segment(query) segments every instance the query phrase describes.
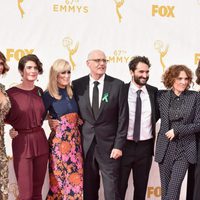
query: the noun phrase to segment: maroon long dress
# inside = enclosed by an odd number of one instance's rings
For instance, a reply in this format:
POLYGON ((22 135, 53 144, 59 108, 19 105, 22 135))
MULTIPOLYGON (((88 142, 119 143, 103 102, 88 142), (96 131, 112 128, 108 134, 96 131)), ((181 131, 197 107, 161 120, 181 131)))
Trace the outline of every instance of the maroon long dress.
POLYGON ((19 189, 19 193, 20 199, 35 199, 42 200, 41 191, 46 171, 48 156, 48 144, 46 136, 42 127, 43 120, 45 113, 45 108, 41 96, 43 92, 41 88, 37 87, 29 91, 21 89, 16 87, 11 87, 7 92, 11 102, 11 107, 10 111, 6 117, 6 122, 10 124, 14 129, 18 131, 18 135, 13 139, 12 144, 14 167, 19 189))

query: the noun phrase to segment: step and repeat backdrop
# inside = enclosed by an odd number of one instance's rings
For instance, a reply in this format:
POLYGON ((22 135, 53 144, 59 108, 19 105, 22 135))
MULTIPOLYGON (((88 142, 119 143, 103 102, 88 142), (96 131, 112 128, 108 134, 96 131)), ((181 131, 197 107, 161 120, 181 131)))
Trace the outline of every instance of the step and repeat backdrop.
MULTIPOLYGON (((199 23, 200 13, 200 0, 94 0, 0 0, 0 6, 1 10, 0 15, 0 50, 6 55, 10 70, 6 76, 1 78, 1 82, 8 88, 18 83, 20 83, 21 79, 17 69, 17 63, 22 56, 32 53, 37 55, 43 63, 44 67, 44 74, 40 76, 37 84, 45 90, 48 80, 49 69, 54 60, 59 58, 63 58, 69 61, 72 67, 72 80, 87 74, 89 71, 85 63, 88 52, 94 49, 101 49, 105 52, 109 61, 107 71, 108 74, 121 79, 125 82, 130 82, 130 77, 128 67, 128 63, 131 57, 137 55, 142 55, 146 56, 150 59, 152 66, 150 70, 150 76, 149 83, 163 89, 161 81, 161 76, 164 70, 169 66, 173 64, 185 64, 194 71, 200 58, 200 27, 199 23)), ((157 164, 153 162, 146 198, 148 200, 160 200, 160 189, 159 174, 157 164)), ((13 170, 12 161, 11 140, 8 135, 9 126, 6 126, 6 147, 7 153, 10 157, 9 166, 10 187, 9 192, 9 200, 15 200, 17 197, 17 187, 13 170)), ((131 178, 127 195, 127 200, 132 199, 133 188, 131 178)), ((48 172, 44 185, 43 192, 44 200, 48 189, 48 172)), ((185 200, 186 179, 183 184, 181 195, 181 199, 185 200)), ((47 136, 49 135, 49 128, 45 121, 44 126, 47 136)), ((104 199, 102 186, 100 194, 102 200, 104 199)), ((195 89, 200 88, 195 85, 195 89)))

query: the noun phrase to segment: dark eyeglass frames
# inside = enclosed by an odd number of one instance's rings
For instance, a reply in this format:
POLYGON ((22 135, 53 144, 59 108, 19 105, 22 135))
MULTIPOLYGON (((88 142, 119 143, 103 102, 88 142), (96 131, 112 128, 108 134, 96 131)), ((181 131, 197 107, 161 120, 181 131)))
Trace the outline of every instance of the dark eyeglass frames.
POLYGON ((105 63, 105 64, 110 60, 104 59, 90 59, 87 61, 93 61, 99 64, 101 62, 105 63))

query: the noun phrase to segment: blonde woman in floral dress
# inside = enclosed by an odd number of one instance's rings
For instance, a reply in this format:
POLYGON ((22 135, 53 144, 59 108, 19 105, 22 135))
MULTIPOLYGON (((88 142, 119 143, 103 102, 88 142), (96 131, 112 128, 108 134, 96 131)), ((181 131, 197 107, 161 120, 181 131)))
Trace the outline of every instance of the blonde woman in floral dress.
MULTIPOLYGON (((5 87, 0 82, 0 200, 7 200, 8 198, 8 160, 6 154, 4 140, 4 120, 5 116, 8 112, 10 108, 10 102, 5 91, 5 87)), ((8 65, 6 63, 6 59, 2 52, 0 52, 0 74, 2 75, 6 73, 9 69, 8 65)))
POLYGON ((71 70, 70 66, 68 62, 62 59, 57 59, 53 64, 50 71, 49 82, 47 91, 43 94, 43 99, 46 109, 52 117, 57 124, 57 127, 54 126, 54 130, 51 132, 49 140, 49 146, 50 150, 49 163, 50 190, 47 196, 47 200, 83 200, 83 163, 81 143, 79 128, 81 121, 78 115, 78 107, 74 98, 72 90, 70 84, 71 70))

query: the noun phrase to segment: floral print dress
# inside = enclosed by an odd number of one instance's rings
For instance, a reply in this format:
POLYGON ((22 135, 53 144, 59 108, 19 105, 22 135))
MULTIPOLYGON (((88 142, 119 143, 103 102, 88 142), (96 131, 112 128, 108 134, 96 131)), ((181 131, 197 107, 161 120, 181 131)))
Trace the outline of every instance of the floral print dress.
POLYGON ((82 122, 77 114, 78 110, 77 105, 74 99, 70 99, 67 95, 65 89, 59 89, 59 91, 62 96, 62 100, 56 100, 55 98, 51 97, 49 93, 45 91, 43 98, 45 106, 51 116, 55 119, 59 119, 60 123, 56 130, 50 133, 49 142, 50 153, 49 160, 49 169, 50 189, 47 196, 47 200, 83 200, 83 161, 82 154, 81 139, 79 130, 79 126, 82 122))
MULTIPOLYGON (((4 140, 4 121, 5 117, 9 110, 11 106, 10 103, 9 99, 7 98, 7 100, 4 104, 2 103, 0 103, 0 200, 7 200, 8 198, 8 159, 6 155, 5 145, 4 140)), ((0 85, 0 91, 7 97, 5 90, 4 86, 1 83, 0 85)))

